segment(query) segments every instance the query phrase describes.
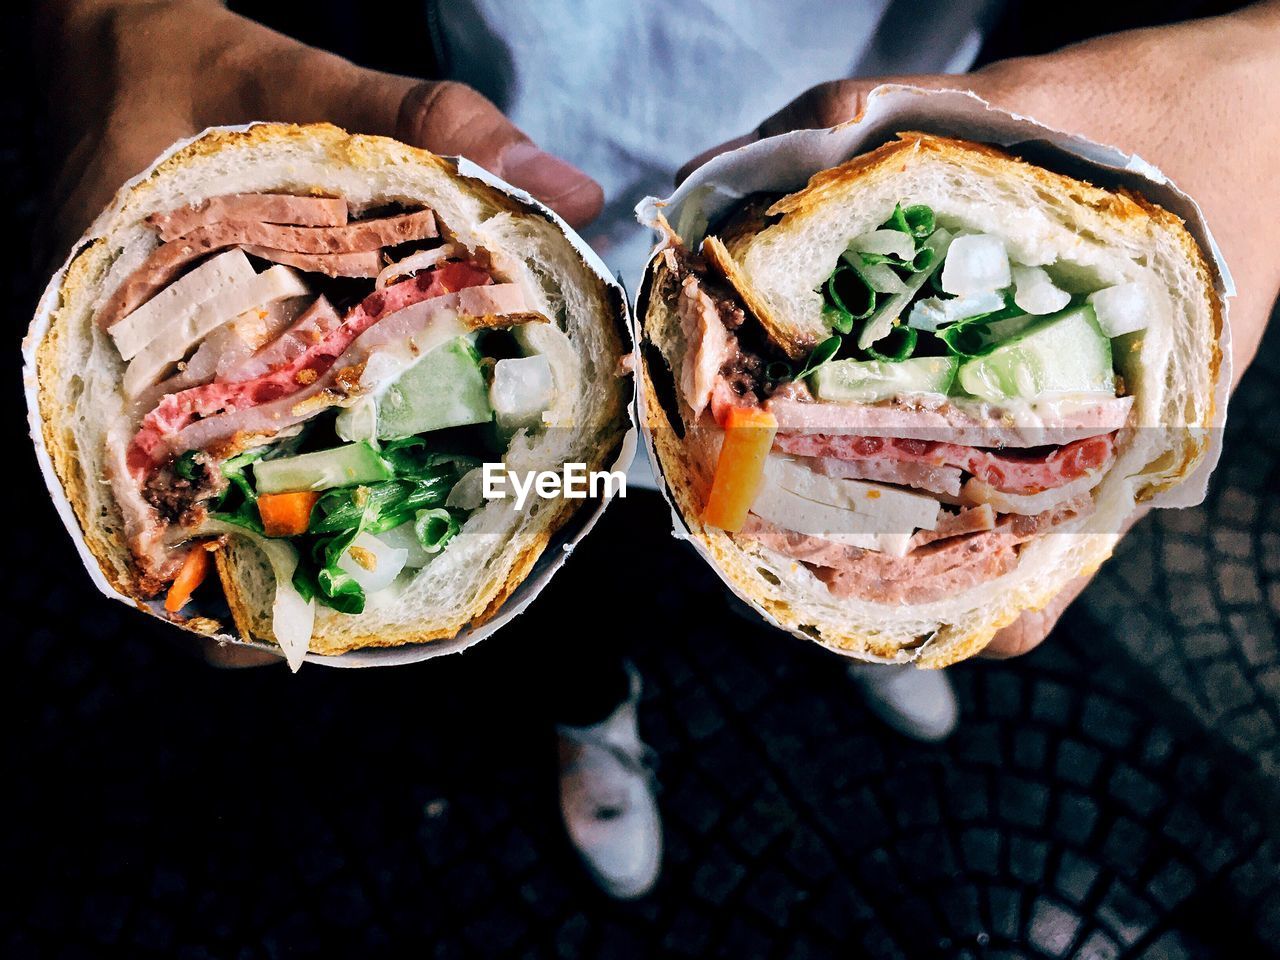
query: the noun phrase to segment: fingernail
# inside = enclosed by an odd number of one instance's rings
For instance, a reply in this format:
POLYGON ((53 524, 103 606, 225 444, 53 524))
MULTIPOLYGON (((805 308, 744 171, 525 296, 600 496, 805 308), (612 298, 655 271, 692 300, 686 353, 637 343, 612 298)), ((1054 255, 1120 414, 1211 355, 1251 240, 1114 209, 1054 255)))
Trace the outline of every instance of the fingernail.
POLYGON ((594 185, 594 181, 580 170, 555 156, 540 149, 530 141, 519 141, 506 148, 499 157, 500 175, 510 182, 528 191, 536 197, 553 206, 557 200, 594 185))

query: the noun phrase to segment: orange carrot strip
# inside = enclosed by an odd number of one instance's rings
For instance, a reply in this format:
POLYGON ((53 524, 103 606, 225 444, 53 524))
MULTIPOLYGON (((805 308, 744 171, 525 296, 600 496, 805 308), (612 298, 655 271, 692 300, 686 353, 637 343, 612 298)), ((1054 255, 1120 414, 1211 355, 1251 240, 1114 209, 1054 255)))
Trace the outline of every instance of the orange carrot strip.
POLYGON ((191 547, 178 574, 166 595, 164 606, 169 613, 176 613, 186 605, 195 589, 201 584, 207 575, 210 567, 210 553, 203 543, 197 543, 191 547))
POLYGON ((740 531, 763 483, 765 462, 778 428, 776 418, 769 412, 755 408, 732 407, 725 417, 725 435, 717 463, 710 495, 702 516, 702 523, 732 532, 740 531))
POLYGON ((305 533, 308 528, 312 510, 320 495, 317 491, 295 491, 273 494, 260 494, 257 503, 265 534, 271 537, 293 536, 305 533))

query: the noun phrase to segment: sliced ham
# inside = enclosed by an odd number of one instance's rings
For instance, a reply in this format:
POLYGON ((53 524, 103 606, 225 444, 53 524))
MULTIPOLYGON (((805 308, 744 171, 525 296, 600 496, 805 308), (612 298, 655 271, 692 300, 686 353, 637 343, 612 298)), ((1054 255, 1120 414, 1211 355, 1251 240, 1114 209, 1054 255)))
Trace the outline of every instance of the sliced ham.
POLYGON ((876 603, 920 604, 930 602, 968 590, 1011 572, 1017 565, 1017 551, 1012 545, 995 542, 987 546, 976 539, 949 541, 942 549, 955 556, 956 562, 929 574, 916 574, 907 579, 883 579, 856 566, 815 569, 814 574, 826 584, 833 596, 844 598, 854 597, 876 603))
POLYGON ((1081 439, 1047 451, 1021 453, 989 451, 942 441, 827 433, 780 434, 775 438, 775 447, 785 452, 807 457, 833 458, 846 461, 894 461, 957 468, 971 474, 985 484, 1000 491, 1016 493, 1034 493, 1059 487, 1083 477, 1098 475, 1110 462, 1114 453, 1114 434, 1081 439))
POLYGON ((464 248, 454 244, 446 243, 438 247, 428 250, 419 250, 402 259, 388 265, 376 273, 375 289, 381 289, 396 281, 410 276, 417 272, 428 268, 448 258, 463 256, 465 252, 464 248))
POLYGON ((376 250, 342 253, 320 254, 301 253, 252 245, 246 245, 241 248, 250 255, 276 263, 290 266, 303 271, 318 273, 332 277, 371 278, 377 276, 381 268, 381 250, 376 250))
POLYGON ((730 359, 734 348, 730 336, 721 319, 715 301, 702 290, 698 277, 691 272, 684 276, 678 300, 678 311, 686 346, 682 365, 680 387, 685 400, 692 409, 692 416, 695 421, 711 401, 721 370, 730 359))
POLYGON ((258 222, 223 221, 204 225, 181 237, 162 244, 120 285, 98 314, 98 324, 108 328, 145 302, 168 284, 190 263, 213 252, 233 246, 254 246, 302 254, 333 254, 375 251, 383 247, 438 236, 438 227, 433 211, 421 210, 416 212, 328 227, 284 226, 258 222))
POLYGON ((338 198, 308 197, 279 194, 234 194, 214 197, 164 213, 152 214, 145 221, 157 229, 163 241, 169 241, 208 224, 221 221, 247 221, 306 226, 342 226, 349 220, 346 200, 338 198))
POLYGON ((222 377, 237 366, 246 363, 255 351, 277 338, 309 308, 315 309, 320 300, 333 313, 324 297, 315 302, 308 297, 297 297, 277 301, 260 308, 249 310, 210 334, 176 374, 145 392, 135 401, 135 410, 140 414, 148 412, 166 395, 177 393, 222 377))
POLYGON ((130 468, 138 472, 166 456, 165 438, 174 435, 192 421, 263 404, 295 392, 315 382, 357 337, 381 318, 418 302, 468 286, 490 283, 488 275, 465 264, 450 264, 447 268, 428 272, 366 297, 336 325, 324 332, 318 324, 300 339, 313 339, 300 354, 289 351, 289 359, 251 379, 212 383, 165 397, 145 419, 130 448, 130 468))
POLYGON ((832 477, 844 479, 861 479, 903 485, 950 497, 958 497, 961 491, 962 473, 958 467, 934 466, 924 463, 891 459, 844 460, 834 457, 804 457, 799 460, 816 472, 832 477))
MULTIPOLYGON (((416 357, 478 326, 506 326, 530 321, 537 316, 522 312, 499 317, 491 314, 476 316, 461 307, 473 288, 421 301, 387 316, 358 337, 316 380, 303 388, 272 401, 196 420, 164 440, 163 456, 193 449, 209 450, 219 458, 231 455, 243 447, 243 437, 256 438, 289 428, 365 389, 365 375, 389 353, 408 352, 416 357)), ((518 292, 518 288, 513 284, 493 288, 518 292)))
POLYGON ((289 363, 320 343, 343 323, 343 319, 322 294, 282 332, 249 356, 235 362, 219 364, 216 379, 222 382, 238 382, 254 379, 289 363))
POLYGON ((991 404, 978 404, 963 409, 950 401, 925 402, 905 398, 885 404, 865 405, 807 402, 793 397, 775 396, 765 406, 777 418, 780 431, 798 433, 850 434, 937 441, 972 447, 1032 447, 1064 444, 1117 431, 1126 423, 1133 401, 1132 397, 1101 398, 1085 403, 1049 402, 1040 409, 1027 408, 1014 413, 991 404))
POLYGON ((963 508, 957 513, 944 515, 933 530, 919 530, 914 533, 910 542, 908 552, 937 541, 995 529, 997 519, 995 511, 987 503, 976 507, 963 508))
POLYGON ((758 541, 762 546, 809 565, 836 597, 853 597, 879 603, 926 603, 978 585, 1012 570, 1017 561, 1017 546, 1067 521, 1087 515, 1093 508, 1092 500, 1086 496, 1062 504, 1036 517, 999 517, 993 529, 985 529, 990 514, 980 510, 963 511, 940 524, 931 540, 917 532, 910 551, 904 558, 860 549, 822 538, 786 531, 751 515, 741 535, 758 541))

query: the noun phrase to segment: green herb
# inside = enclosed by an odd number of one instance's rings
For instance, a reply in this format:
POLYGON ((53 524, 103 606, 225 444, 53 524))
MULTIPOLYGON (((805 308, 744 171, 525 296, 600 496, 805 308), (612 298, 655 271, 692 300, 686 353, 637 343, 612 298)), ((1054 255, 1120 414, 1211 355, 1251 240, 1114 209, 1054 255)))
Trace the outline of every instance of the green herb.
POLYGON ((204 472, 204 468, 198 458, 198 451, 190 450, 176 458, 173 464, 174 473, 180 478, 190 481, 197 481, 204 472))
POLYGON ((795 376, 796 381, 802 380, 809 376, 820 367, 832 360, 841 347, 842 341, 841 336, 833 336, 819 343, 812 351, 804 366, 795 376))

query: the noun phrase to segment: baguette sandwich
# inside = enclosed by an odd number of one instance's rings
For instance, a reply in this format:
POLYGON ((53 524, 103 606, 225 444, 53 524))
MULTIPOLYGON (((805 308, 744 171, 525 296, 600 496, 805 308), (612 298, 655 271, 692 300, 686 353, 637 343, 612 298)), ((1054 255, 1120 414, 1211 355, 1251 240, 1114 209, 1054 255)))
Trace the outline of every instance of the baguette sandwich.
POLYGON ((1135 194, 1101 189, 1025 162, 991 146, 908 132, 870 152, 817 174, 798 193, 748 197, 693 251, 671 231, 649 264, 639 301, 642 335, 642 424, 670 496, 696 544, 735 592, 785 629, 852 656, 938 668, 975 654, 1022 612, 1041 608, 1073 578, 1091 572, 1107 557, 1135 508, 1186 478, 1207 455, 1224 315, 1213 268, 1179 219, 1135 194))
POLYGON ((388 139, 349 135, 333 126, 260 124, 244 129, 214 129, 175 149, 119 193, 49 287, 27 345, 36 438, 69 501, 85 545, 114 591, 194 631, 277 644, 295 668, 308 651, 324 654, 444 639, 493 618, 579 504, 560 496, 525 504, 484 497, 482 463, 498 461, 512 471, 559 470, 572 461, 597 470, 612 462, 627 429, 626 309, 616 288, 590 267, 553 216, 476 178, 460 175, 456 163, 388 139), (220 620, 218 600, 189 604, 193 588, 215 570, 230 616, 220 620))

